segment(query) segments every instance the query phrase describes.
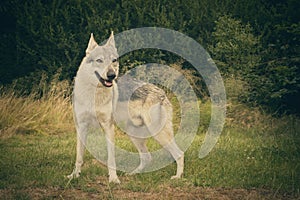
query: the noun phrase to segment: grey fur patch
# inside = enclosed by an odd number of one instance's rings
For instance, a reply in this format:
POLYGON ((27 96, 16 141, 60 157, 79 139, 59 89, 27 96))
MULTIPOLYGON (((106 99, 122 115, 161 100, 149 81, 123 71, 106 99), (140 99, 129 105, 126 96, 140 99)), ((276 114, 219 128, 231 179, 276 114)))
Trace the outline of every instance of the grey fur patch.
POLYGON ((154 103, 158 103, 162 104, 162 103, 166 97, 166 95, 164 91, 160 88, 152 84, 142 82, 129 78, 131 77, 127 77, 119 80, 118 81, 119 97, 119 101, 133 101, 138 100, 144 102, 148 99, 152 101, 154 103))

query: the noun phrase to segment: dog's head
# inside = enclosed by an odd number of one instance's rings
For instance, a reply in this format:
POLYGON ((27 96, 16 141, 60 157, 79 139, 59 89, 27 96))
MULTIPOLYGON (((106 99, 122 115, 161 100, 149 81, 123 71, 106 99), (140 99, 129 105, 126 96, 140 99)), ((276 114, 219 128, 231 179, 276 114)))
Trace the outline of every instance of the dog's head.
POLYGON ((88 71, 94 74, 91 76, 95 76, 91 79, 100 82, 103 86, 108 87, 109 87, 113 86, 114 80, 117 78, 119 70, 118 54, 115 46, 115 42, 113 33, 112 31, 111 35, 105 45, 101 46, 98 45, 94 38, 92 33, 86 51, 85 65, 89 68, 88 71))

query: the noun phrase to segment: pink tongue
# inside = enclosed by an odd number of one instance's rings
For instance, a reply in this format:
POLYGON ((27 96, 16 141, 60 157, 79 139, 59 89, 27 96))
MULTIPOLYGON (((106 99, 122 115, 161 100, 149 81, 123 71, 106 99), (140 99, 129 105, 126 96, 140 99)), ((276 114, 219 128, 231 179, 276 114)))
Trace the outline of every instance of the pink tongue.
POLYGON ((105 81, 105 85, 108 86, 112 86, 112 82, 105 81))

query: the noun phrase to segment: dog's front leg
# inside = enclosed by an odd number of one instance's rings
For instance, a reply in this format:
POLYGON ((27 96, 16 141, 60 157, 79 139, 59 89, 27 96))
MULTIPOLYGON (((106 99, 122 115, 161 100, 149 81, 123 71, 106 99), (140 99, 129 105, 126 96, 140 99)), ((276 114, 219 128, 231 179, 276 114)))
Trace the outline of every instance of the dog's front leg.
POLYGON ((120 181, 117 175, 116 170, 115 151, 115 138, 114 125, 110 122, 111 123, 106 123, 103 127, 106 134, 107 149, 108 153, 108 158, 107 163, 109 174, 109 182, 118 183, 120 183, 120 181))
POLYGON ((78 178, 80 175, 81 171, 81 167, 83 163, 84 152, 85 148, 86 136, 87 138, 85 127, 80 129, 78 127, 77 139, 76 156, 76 158, 75 167, 73 171, 70 175, 66 176, 70 179, 74 178, 78 178))

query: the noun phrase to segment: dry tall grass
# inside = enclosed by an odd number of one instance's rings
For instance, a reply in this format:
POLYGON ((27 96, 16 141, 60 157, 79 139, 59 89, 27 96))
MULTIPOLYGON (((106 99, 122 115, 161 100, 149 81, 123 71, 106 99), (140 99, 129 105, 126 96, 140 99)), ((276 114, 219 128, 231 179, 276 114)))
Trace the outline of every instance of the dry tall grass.
MULTIPOLYGON (((30 95, 22 95, 16 94, 14 87, 10 88, 5 88, 0 86, 0 137, 9 137, 15 134, 27 134, 31 133, 48 134, 58 134, 64 132, 75 132, 71 101, 71 97, 72 85, 67 81, 58 81, 59 71, 48 85, 43 77, 41 82, 33 91, 30 95)), ((231 127, 251 129, 256 128, 268 132, 273 132, 277 129, 281 129, 289 124, 293 127, 299 122, 299 118, 292 116, 286 116, 279 118, 275 118, 271 115, 263 112, 262 109, 250 107, 239 102, 239 98, 247 89, 247 84, 239 79, 233 78, 228 78, 224 80, 227 94, 227 108, 226 127, 231 127)), ((209 124, 210 118, 210 102, 206 101, 200 104, 201 114, 201 124, 198 132, 205 131, 209 124)), ((193 75, 188 75, 188 79, 192 81, 193 75)), ((172 66, 177 70, 178 66, 172 66)), ((171 94, 170 99, 173 99, 171 94)), ((186 74, 185 72, 181 71, 182 73, 186 74)))
POLYGON ((23 133, 24 134, 32 133, 49 134, 56 134, 62 132, 67 132, 74 131, 74 127, 70 95, 71 85, 66 81, 59 81, 53 80, 48 88, 43 90, 43 94, 41 98, 37 91, 33 91, 30 95, 17 95, 14 91, 14 89, 1 88, 0 97, 0 137, 9 137, 15 134, 23 133))

